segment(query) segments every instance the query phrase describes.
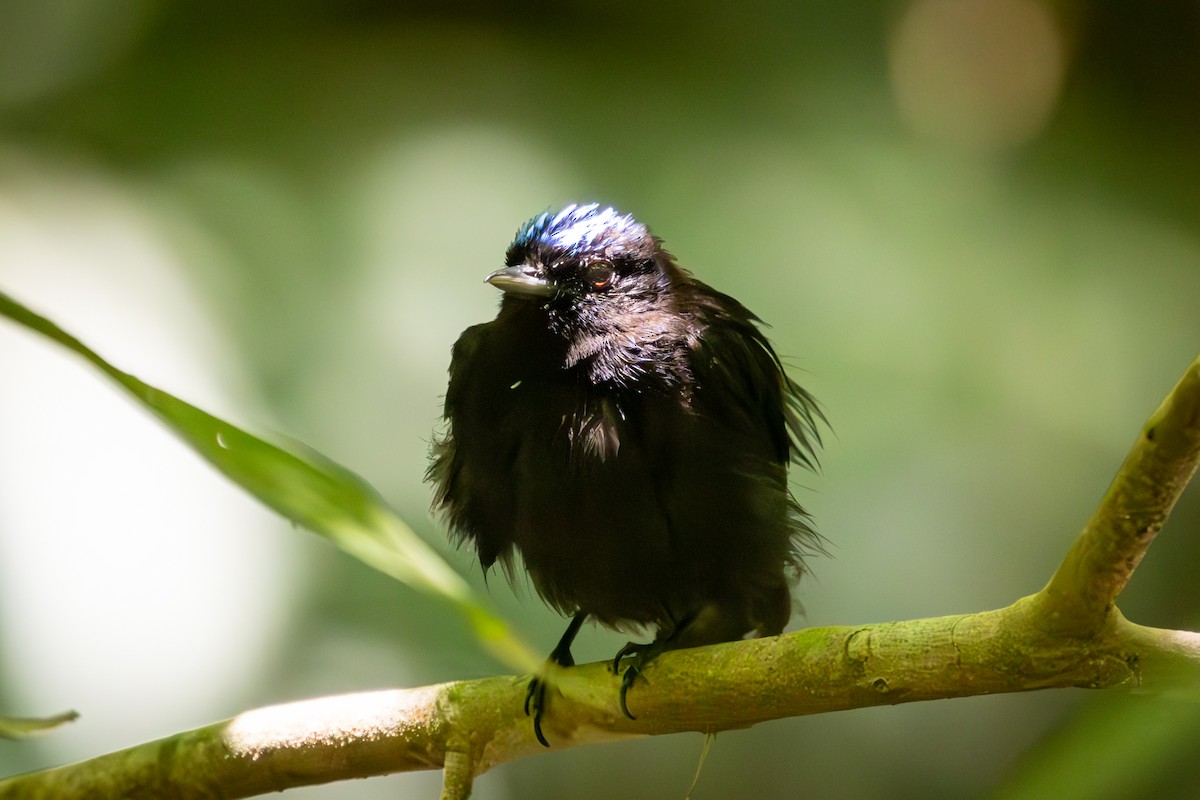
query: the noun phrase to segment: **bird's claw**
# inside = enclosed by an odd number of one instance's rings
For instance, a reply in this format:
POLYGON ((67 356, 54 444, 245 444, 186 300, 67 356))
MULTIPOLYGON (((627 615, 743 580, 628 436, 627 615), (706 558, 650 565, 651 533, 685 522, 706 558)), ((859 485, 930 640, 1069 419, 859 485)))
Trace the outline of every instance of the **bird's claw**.
POLYGON ((629 642, 620 649, 613 659, 609 667, 611 672, 621 675, 621 684, 619 692, 619 705, 622 713, 631 720, 637 719, 629 710, 627 704, 627 692, 641 674, 644 666, 663 649, 657 643, 643 644, 629 642), (622 674, 621 670, 621 661, 629 658, 622 674))
POLYGON ((541 724, 545 709, 547 682, 544 677, 535 676, 530 679, 524 704, 525 715, 532 717, 535 736, 541 745, 548 748, 550 746, 542 730, 541 724))
POLYGON ((546 708, 547 690, 550 684, 550 678, 556 668, 574 666, 574 659, 570 651, 571 644, 587 616, 586 612, 576 612, 561 639, 549 656, 543 671, 534 674, 529 682, 524 705, 525 714, 533 719, 535 738, 545 747, 550 748, 549 743, 542 730, 542 722, 546 708))
POLYGON ((641 649, 647 647, 647 645, 641 645, 634 642, 628 642, 616 653, 609 666, 609 670, 615 674, 620 674, 620 663, 627 655, 635 654, 641 649))
POLYGON ((628 709, 626 697, 629 688, 641 672, 640 667, 636 664, 630 664, 623 675, 619 695, 619 703, 621 710, 625 716, 632 720, 637 719, 628 709))

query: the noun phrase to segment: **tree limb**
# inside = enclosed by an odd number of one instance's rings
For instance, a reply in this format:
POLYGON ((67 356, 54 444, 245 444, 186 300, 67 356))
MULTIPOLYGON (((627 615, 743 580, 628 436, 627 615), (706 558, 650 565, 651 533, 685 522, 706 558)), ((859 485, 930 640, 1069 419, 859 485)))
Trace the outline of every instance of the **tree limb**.
POLYGON ((1200 359, 1194 362, 1154 414, 1150 417, 1095 513, 1040 596, 1048 622, 1060 627, 1063 634, 1088 635, 1099 628, 1196 470, 1200 452, 1200 359))
MULTIPOLYGON (((1200 633, 1143 627, 1126 620, 1113 604, 1194 472, 1200 455, 1200 358, 1147 423, 1096 512, 1044 589, 1005 608, 970 614, 850 627, 813 628, 782 636, 663 653, 628 693, 633 721, 617 709, 617 680, 602 662, 556 671, 544 728, 555 749, 640 735, 735 729, 773 719, 886 704, 1060 687, 1141 689, 1200 699, 1200 633)), ((543 751, 522 711, 528 677, 505 676, 419 688, 332 697, 255 710, 221 723, 75 764, 0 781, 0 798, 246 797, 297 786, 419 769, 445 768, 443 799, 468 797, 473 777, 498 764, 543 751)))

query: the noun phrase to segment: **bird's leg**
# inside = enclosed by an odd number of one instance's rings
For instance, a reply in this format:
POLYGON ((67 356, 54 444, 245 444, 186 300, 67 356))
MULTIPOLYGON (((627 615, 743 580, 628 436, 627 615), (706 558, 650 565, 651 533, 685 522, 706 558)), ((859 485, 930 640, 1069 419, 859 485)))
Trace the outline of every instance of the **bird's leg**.
POLYGON ((525 715, 533 717, 535 737, 544 747, 550 746, 542 731, 541 724, 545 711, 549 672, 554 666, 569 667, 575 665, 570 649, 573 642, 587 616, 586 612, 580 611, 575 614, 557 645, 551 652, 547 660, 547 671, 543 674, 535 674, 530 680, 524 705, 525 715))

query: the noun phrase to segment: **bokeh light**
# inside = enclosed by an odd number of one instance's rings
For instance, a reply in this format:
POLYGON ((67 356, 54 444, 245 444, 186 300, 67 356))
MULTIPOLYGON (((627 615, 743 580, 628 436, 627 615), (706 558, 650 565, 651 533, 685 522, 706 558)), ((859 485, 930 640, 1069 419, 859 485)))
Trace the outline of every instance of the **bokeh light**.
POLYGON ((1048 4, 1025 0, 919 0, 909 6, 893 34, 890 50, 891 73, 900 110, 914 130, 936 141, 987 152, 1026 143, 1044 129, 1059 99, 1066 65, 1066 47, 1048 4))

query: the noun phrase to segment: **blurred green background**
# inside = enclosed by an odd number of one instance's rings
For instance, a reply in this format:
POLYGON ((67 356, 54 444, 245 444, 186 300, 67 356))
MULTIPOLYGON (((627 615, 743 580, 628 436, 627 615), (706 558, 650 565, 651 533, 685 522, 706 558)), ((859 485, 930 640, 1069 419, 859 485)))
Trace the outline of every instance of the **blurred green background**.
MULTIPOLYGON (((484 586, 470 554, 446 546, 421 479, 453 340, 463 328, 493 315, 497 293, 480 280, 499 264, 516 225, 540 210, 574 200, 608 202, 648 223, 688 269, 756 310, 800 380, 823 401, 833 425, 820 475, 798 474, 796 491, 832 545, 796 594, 807 612, 792 625, 849 624, 995 608, 1040 588, 1099 498, 1140 426, 1200 348, 1200 6, 1180 0, 1151 4, 962 0, 868 3, 550 3, 77 0, 0 2, 0 287, 75 332, 121 367, 250 428, 299 438, 364 475, 540 648, 549 651, 564 626, 526 587, 484 586)), ((84 713, 67 731, 0 748, 3 775, 85 757, 224 718, 254 706, 329 693, 475 677, 499 672, 452 610, 392 582, 257 508, 76 361, 0 323, 0 709, 10 714, 84 713)), ((1195 764, 1200 708, 1143 697, 1058 691, 877 709, 778 722, 718 736, 694 796, 788 798, 1200 796, 1195 764)), ((694 734, 553 753, 500 767, 477 782, 476 797, 683 797, 703 743, 694 734)), ((1135 622, 1200 628, 1200 498, 1191 490, 1121 599, 1135 622)), ((440 777, 429 772, 295 791, 296 798, 434 796, 440 777)), ((579 636, 577 658, 610 657, 625 637, 589 627, 579 636)))

